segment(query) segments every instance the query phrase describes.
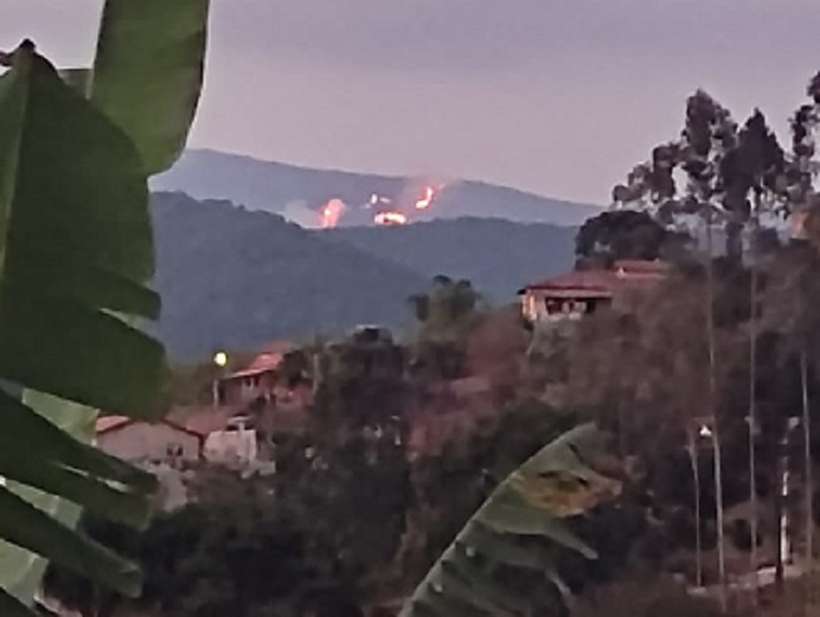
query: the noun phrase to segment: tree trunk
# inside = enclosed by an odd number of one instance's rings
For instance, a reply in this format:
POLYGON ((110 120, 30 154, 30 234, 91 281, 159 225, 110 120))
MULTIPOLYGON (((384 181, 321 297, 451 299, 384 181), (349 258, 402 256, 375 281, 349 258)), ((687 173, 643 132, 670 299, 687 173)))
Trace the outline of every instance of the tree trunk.
POLYGON ((743 241, 742 237, 743 227, 743 223, 733 219, 731 219, 725 224, 726 242, 725 250, 727 258, 736 263, 741 263, 743 254, 743 241))
POLYGON ((727 584, 725 562, 725 541, 723 528, 724 524, 722 477, 721 450, 716 417, 712 431, 712 439, 714 458, 714 474, 716 505, 716 519, 718 550, 718 570, 719 578, 721 610, 725 613, 727 609, 727 584))
POLYGON ((712 422, 712 441, 714 456, 714 474, 716 509, 716 520, 720 606, 723 613, 727 612, 727 599, 725 557, 725 542, 723 524, 724 515, 723 504, 721 451, 716 400, 717 383, 716 374, 716 352, 714 306, 714 296, 713 239, 711 209, 708 209, 706 218, 707 224, 707 287, 706 318, 708 353, 708 376, 709 412, 712 422))
POLYGON ((787 535, 788 530, 784 524, 786 511, 786 495, 788 488, 786 477, 788 470, 788 445, 791 420, 787 417, 782 428, 782 433, 777 443, 775 473, 776 473, 774 498, 776 535, 777 539, 775 563, 775 588, 778 594, 782 595, 784 591, 784 570, 786 555, 785 546, 788 540, 787 535))
POLYGON ((805 553, 804 576, 806 581, 807 599, 810 603, 809 593, 813 566, 813 534, 814 526, 813 503, 813 487, 812 468, 810 411, 808 391, 808 364, 807 353, 804 348, 800 355, 800 364, 802 399, 802 419, 804 438, 804 482, 805 504, 804 510, 805 524, 805 553))
MULTIPOLYGON (((748 435, 749 477, 750 521, 750 572, 753 588, 752 601, 756 606, 759 583, 758 576, 758 553, 757 549, 758 527, 758 504, 757 499, 755 437, 757 423, 756 419, 757 337, 757 289, 758 283, 756 253, 757 217, 753 214, 751 231, 752 235, 750 245, 752 256, 750 267, 750 303, 749 338, 749 412, 748 435)), ((757 196, 755 206, 759 209, 759 196, 757 196)))
POLYGON ((777 463, 775 466, 776 481, 774 484, 775 488, 774 495, 774 517, 776 533, 775 568, 775 588, 778 594, 782 594, 784 586, 784 566, 782 552, 782 547, 784 540, 781 522, 783 511, 782 480, 783 474, 780 451, 778 447, 777 463))
POLYGON ((690 460, 693 479, 694 492, 695 534, 696 581, 696 587, 703 587, 702 547, 701 528, 702 528, 701 515, 701 502, 700 497, 701 491, 697 447, 697 442, 696 433, 693 427, 687 428, 687 448, 690 460))

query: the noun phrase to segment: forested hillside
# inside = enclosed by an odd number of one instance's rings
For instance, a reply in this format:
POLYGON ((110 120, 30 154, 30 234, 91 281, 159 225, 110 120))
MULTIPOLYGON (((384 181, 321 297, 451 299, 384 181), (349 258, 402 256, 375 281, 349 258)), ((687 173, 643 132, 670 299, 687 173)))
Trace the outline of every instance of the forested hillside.
POLYGON ((571 267, 574 229, 542 224, 520 224, 502 220, 469 218, 396 227, 339 229, 329 232, 307 231, 275 214, 247 210, 225 201, 212 200, 198 201, 181 193, 155 193, 153 207, 158 255, 156 284, 164 299, 159 333, 175 358, 192 359, 204 357, 218 347, 254 348, 279 338, 299 340, 310 336, 336 334, 360 323, 377 323, 399 328, 413 318, 406 299, 426 287, 431 278, 438 274, 467 279, 495 305, 515 301, 515 291, 527 282, 571 267))
POLYGON ((380 260, 352 247, 324 240, 275 215, 236 208, 228 202, 208 200, 199 202, 181 193, 154 194, 153 209, 158 260, 158 270, 155 283, 164 301, 159 333, 174 358, 204 357, 218 347, 253 348, 277 338, 297 339, 322 334, 333 334, 360 323, 400 323, 410 316, 406 306, 406 296, 426 286, 426 278, 402 266, 380 260))
POLYGON ((572 262, 575 228, 536 223, 524 224, 497 218, 488 219, 469 217, 452 220, 438 220, 405 226, 341 228, 317 233, 354 246, 381 258, 394 261, 430 277, 443 273, 453 277, 469 279, 489 300, 500 304, 514 300, 516 291, 528 283, 572 268, 572 262))

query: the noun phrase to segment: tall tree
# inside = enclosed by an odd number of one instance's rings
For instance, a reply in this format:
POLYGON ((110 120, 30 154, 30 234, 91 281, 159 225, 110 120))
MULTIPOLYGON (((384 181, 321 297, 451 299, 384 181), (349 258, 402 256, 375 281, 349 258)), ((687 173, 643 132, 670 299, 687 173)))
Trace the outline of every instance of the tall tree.
POLYGON ((687 99, 685 125, 679 140, 654 148, 650 162, 637 165, 627 178, 627 184, 614 187, 613 198, 618 206, 635 204, 639 207, 650 209, 659 221, 672 225, 683 215, 696 215, 701 221, 705 230, 706 244, 705 266, 706 276, 705 305, 706 309, 705 330, 707 343, 708 389, 708 407, 705 415, 709 417, 711 436, 714 453, 714 476, 718 541, 718 563, 722 608, 726 608, 726 595, 725 544, 723 526, 723 499, 720 430, 717 406, 717 364, 715 334, 714 293, 714 257, 713 234, 715 223, 726 223, 727 253, 734 257, 740 244, 736 224, 738 214, 724 205, 725 187, 720 181, 720 171, 728 154, 737 145, 737 127, 729 112, 701 89, 687 99), (684 191, 678 191, 674 175, 675 168, 681 168, 686 173, 687 181, 684 191))
POLYGON ((749 304, 749 355, 748 434, 750 525, 751 548, 750 553, 750 571, 756 592, 758 581, 758 557, 757 552, 758 518, 755 447, 755 438, 757 427, 757 414, 756 410, 759 274, 760 217, 774 213, 778 180, 783 172, 785 163, 784 154, 774 134, 768 127, 764 115, 756 109, 740 131, 736 146, 728 152, 722 163, 720 171, 725 192, 724 202, 729 211, 735 213, 735 219, 745 217, 748 234, 750 281, 749 304))
MULTIPOLYGON (((820 199, 814 185, 818 172, 818 162, 816 158, 816 132, 820 122, 820 70, 809 81, 806 92, 811 101, 798 108, 791 121, 792 139, 792 152, 785 171, 785 181, 780 184, 785 190, 784 199, 787 212, 797 218, 802 237, 810 237, 812 217, 816 218, 820 203, 820 199)), ((814 487, 812 475, 811 424, 810 402, 808 388, 808 366, 811 360, 810 351, 818 343, 813 338, 820 324, 815 321, 816 310, 811 309, 818 296, 814 278, 810 273, 813 259, 798 268, 792 281, 797 283, 792 295, 797 295, 793 313, 796 317, 792 322, 792 335, 798 337, 797 350, 799 357, 804 444, 805 540, 805 563, 810 574, 813 568, 813 544, 814 516, 813 507, 814 487)))
MULTIPOLYGON (((717 181, 717 172, 728 150, 735 145, 736 126, 726 110, 704 92, 698 91, 687 103, 687 120, 683 135, 685 157, 683 166, 689 178, 688 199, 705 223, 707 240, 706 271, 707 275, 706 312, 706 333, 708 349, 708 414, 711 420, 711 438, 714 454, 714 474, 718 555, 718 563, 721 609, 725 612, 727 604, 723 500, 722 458, 717 393, 717 367, 714 301, 715 297, 713 231, 714 219, 721 213, 716 202, 721 188, 717 181)), ((727 252, 732 253, 735 245, 731 228, 727 226, 727 252)))

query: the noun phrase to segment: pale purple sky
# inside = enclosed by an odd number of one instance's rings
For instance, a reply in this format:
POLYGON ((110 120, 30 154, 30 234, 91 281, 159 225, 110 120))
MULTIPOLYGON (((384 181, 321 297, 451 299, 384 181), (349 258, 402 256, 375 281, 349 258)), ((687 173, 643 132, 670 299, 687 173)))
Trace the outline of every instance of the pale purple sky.
MULTIPOLYGON (((305 165, 402 174, 430 174, 481 179, 567 199, 606 203, 612 185, 656 143, 674 137, 681 127, 685 97, 698 86, 704 87, 743 120, 755 105, 762 107, 785 141, 788 114, 801 102, 806 81, 820 66, 820 2, 816 0, 212 0, 211 30, 204 95, 190 144, 305 165)), ((0 49, 10 49, 26 35, 57 65, 72 66, 90 63, 101 0, 0 0, 0 49)))

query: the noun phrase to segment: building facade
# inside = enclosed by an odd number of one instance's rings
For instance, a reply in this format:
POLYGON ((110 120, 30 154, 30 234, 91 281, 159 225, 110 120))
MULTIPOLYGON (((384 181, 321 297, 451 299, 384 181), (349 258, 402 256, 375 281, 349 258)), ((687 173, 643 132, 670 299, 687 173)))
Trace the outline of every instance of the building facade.
POLYGON ((658 261, 623 260, 616 261, 610 269, 577 270, 556 276, 527 286, 520 291, 522 317, 529 324, 534 325, 555 322, 575 321, 604 308, 612 307, 626 309, 633 296, 660 283, 668 276, 669 268, 667 264, 658 261))
POLYGON ((200 460, 203 454, 204 436, 173 422, 165 420, 152 423, 116 416, 109 416, 98 419, 96 430, 97 445, 107 453, 127 461, 140 464, 155 464, 160 463, 179 464, 194 463, 200 460))

